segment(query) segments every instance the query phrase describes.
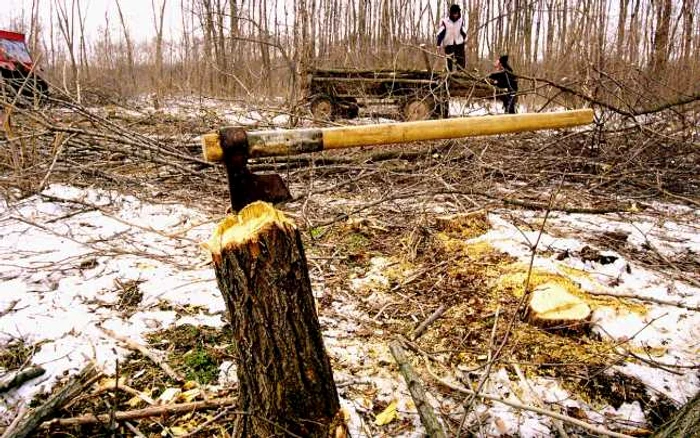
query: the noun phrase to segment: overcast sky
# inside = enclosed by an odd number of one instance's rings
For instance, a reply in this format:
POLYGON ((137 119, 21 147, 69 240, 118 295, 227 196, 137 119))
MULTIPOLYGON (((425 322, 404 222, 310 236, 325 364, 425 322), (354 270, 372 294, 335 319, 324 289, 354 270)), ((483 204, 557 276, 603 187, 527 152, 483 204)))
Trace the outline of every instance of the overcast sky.
MULTIPOLYGON (((131 37, 140 41, 152 38, 155 34, 153 23, 153 14, 151 8, 151 0, 119 0, 125 16, 131 37)), ((80 0, 83 11, 87 10, 86 17, 86 33, 91 36, 96 35, 99 29, 105 29, 105 14, 107 14, 113 35, 121 33, 121 29, 115 4, 115 0, 80 0)), ((20 17, 25 16, 25 22, 29 22, 32 0, 0 0, 0 29, 13 31, 11 23, 20 17)), ((179 35, 181 31, 181 13, 180 0, 167 0, 164 29, 167 40, 173 34, 179 35)), ((40 5, 40 15, 45 28, 48 26, 52 3, 56 0, 38 0, 40 5)), ((58 0, 70 4, 72 0, 58 0)), ((157 4, 162 0, 156 0, 157 4)))

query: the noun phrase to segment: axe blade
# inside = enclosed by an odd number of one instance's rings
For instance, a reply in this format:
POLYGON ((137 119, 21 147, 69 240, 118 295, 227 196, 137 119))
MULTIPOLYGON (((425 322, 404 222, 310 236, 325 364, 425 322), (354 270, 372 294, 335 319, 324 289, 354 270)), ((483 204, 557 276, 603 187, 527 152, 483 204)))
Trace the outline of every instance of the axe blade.
POLYGON ((231 172, 229 168, 228 176, 231 205, 233 211, 239 211, 249 204, 256 201, 263 201, 273 203, 283 202, 292 199, 291 194, 286 185, 280 176, 276 174, 268 174, 258 175, 247 171, 237 172, 231 172))

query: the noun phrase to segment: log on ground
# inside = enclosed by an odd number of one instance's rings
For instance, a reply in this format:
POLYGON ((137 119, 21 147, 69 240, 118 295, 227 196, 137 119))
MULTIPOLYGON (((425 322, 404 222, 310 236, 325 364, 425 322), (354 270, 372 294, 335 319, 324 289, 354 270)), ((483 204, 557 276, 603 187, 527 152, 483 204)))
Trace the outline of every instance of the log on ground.
POLYGON ((237 215, 229 216, 221 222, 207 245, 212 254, 218 285, 227 306, 233 333, 240 389, 239 409, 252 414, 239 417, 235 433, 236 437, 294 435, 308 437, 345 436, 346 431, 329 360, 324 348, 300 233, 291 220, 268 203, 256 202, 247 206, 237 215))

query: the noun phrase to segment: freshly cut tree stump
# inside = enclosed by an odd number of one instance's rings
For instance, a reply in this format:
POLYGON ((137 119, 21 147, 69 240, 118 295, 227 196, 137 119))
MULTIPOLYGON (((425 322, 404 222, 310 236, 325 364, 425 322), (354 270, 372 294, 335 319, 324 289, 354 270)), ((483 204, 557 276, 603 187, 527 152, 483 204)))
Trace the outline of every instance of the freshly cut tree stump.
POLYGON ((346 430, 329 360, 324 348, 300 234, 293 222, 266 202, 255 202, 242 209, 238 215, 229 216, 220 223, 207 245, 212 254, 218 286, 227 305, 233 333, 240 390, 239 410, 250 414, 238 416, 235 437, 301 436, 306 437, 346 437, 346 430))
POLYGON ((582 331, 586 329, 591 315, 591 309, 584 301, 569 292, 563 287, 555 283, 547 283, 537 287, 532 292, 528 306, 527 318, 530 323, 541 328, 553 330, 582 331))

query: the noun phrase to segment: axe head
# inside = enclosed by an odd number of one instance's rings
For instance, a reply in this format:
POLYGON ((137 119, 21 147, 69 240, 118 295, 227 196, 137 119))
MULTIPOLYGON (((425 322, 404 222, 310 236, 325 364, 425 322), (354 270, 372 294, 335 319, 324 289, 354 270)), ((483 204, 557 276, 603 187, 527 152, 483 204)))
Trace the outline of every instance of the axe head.
POLYGON ((232 211, 239 211, 247 205, 255 201, 263 201, 275 203, 291 200, 291 195, 282 178, 276 174, 255 175, 247 168, 248 154, 248 140, 245 130, 241 128, 223 128, 219 134, 220 141, 223 151, 223 161, 226 166, 232 211))

